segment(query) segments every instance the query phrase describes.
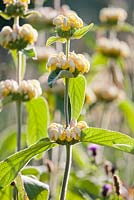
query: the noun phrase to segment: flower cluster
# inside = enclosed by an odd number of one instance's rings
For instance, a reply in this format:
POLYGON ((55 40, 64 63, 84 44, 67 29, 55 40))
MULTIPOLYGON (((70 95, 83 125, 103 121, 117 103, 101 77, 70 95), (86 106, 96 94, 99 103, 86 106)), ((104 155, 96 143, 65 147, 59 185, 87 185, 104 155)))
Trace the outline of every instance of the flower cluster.
POLYGON ((110 57, 118 57, 120 56, 125 58, 129 56, 130 52, 129 46, 123 41, 119 41, 118 39, 114 39, 100 38, 97 42, 97 50, 104 55, 110 57))
POLYGON ((32 43, 36 42, 38 35, 37 31, 30 25, 28 24, 24 24, 23 26, 19 26, 15 25, 14 24, 13 29, 9 26, 4 26, 0 33, 0 43, 4 48, 11 49, 15 49, 19 50, 23 49, 29 44, 34 44, 32 43))
POLYGON ((88 72, 90 68, 90 64, 88 60, 81 54, 75 54, 74 52, 70 52, 68 57, 67 59, 63 52, 60 52, 58 55, 56 54, 49 58, 47 65, 48 70, 53 71, 67 70, 74 74, 74 75, 78 75, 80 73, 86 73, 88 72))
POLYGON ((103 8, 100 12, 100 18, 101 22, 105 23, 109 25, 115 25, 121 22, 124 22, 127 17, 127 13, 124 9, 120 8, 116 8, 110 7, 108 8, 103 8))
POLYGON ((101 86, 99 86, 95 88, 94 87, 94 91, 98 99, 101 99, 107 101, 111 101, 117 99, 119 95, 119 89, 115 86, 105 86, 107 87, 103 86, 99 85, 101 86))
POLYGON ((86 122, 82 121, 77 122, 79 123, 73 122, 73 123, 71 122, 69 127, 65 128, 64 129, 63 125, 56 123, 52 123, 48 128, 48 132, 50 139, 55 141, 61 144, 65 144, 67 142, 72 144, 78 142, 80 139, 81 131, 86 128, 87 128, 87 126, 86 122))
POLYGON ((68 37, 68 38, 72 36, 76 29, 78 29, 83 27, 83 23, 82 19, 77 16, 77 14, 73 13, 66 13, 66 15, 58 15, 55 19, 54 17, 53 23, 56 27, 58 35, 61 37, 68 37))
POLYGON ((14 100, 21 99, 22 101, 26 101, 30 100, 34 98, 36 98, 42 94, 42 89, 41 91, 40 83, 36 80, 30 80, 26 81, 24 80, 20 82, 20 84, 19 85, 16 81, 12 80, 7 80, 5 81, 1 81, 0 84, 0 98, 2 99, 8 96, 11 96, 13 101, 14 100))
POLYGON ((25 13, 28 7, 28 5, 30 2, 30 0, 18 0, 20 1, 12 0, 3 0, 3 2, 6 6, 5 13, 10 17, 24 16, 25 13))

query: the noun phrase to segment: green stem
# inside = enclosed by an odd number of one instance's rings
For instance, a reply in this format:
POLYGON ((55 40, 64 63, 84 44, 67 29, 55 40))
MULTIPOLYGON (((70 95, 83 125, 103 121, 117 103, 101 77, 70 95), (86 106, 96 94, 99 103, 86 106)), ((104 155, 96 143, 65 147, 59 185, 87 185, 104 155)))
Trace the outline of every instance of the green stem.
POLYGON ((70 39, 67 39, 66 46, 66 58, 68 62, 69 53, 70 47, 70 39))
MULTIPOLYGON (((17 116, 17 150, 18 152, 21 148, 21 100, 17 100, 16 102, 17 116)), ((18 83, 18 85, 20 85, 21 79, 21 74, 22 58, 22 54, 19 50, 17 53, 17 63, 18 61, 16 68, 16 80, 18 83)))
POLYGON ((22 59, 22 54, 19 50, 17 53, 17 60, 16 73, 16 80, 18 83, 18 85, 20 85, 21 77, 21 73, 22 59))
POLYGON ((72 146, 70 145, 66 145, 66 163, 64 176, 63 180, 61 193, 60 200, 65 200, 67 189, 69 177, 71 167, 72 157, 72 146))
POLYGON ((64 110, 66 122, 66 129, 69 125, 69 117, 68 104, 68 90, 69 82, 69 78, 66 78, 65 81, 65 87, 64 100, 64 110))
POLYGON ((14 25, 19 25, 19 17, 15 17, 14 20, 14 25))
MULTIPOLYGON (((67 144, 66 147, 66 164, 65 168, 63 181, 62 186, 60 200, 65 200, 66 196, 68 183, 71 166, 72 158, 72 146, 69 144, 67 144)), ((69 116, 68 101, 68 92, 69 82, 69 78, 65 78, 65 87, 64 102, 64 109, 66 121, 66 129, 69 125, 69 116)), ((66 45, 66 58, 68 61, 69 53, 70 45, 70 41, 68 38, 66 45)))
POLYGON ((21 116, 21 101, 19 100, 17 101, 16 102, 17 116, 17 150, 18 152, 21 148, 21 119, 22 121, 21 116))

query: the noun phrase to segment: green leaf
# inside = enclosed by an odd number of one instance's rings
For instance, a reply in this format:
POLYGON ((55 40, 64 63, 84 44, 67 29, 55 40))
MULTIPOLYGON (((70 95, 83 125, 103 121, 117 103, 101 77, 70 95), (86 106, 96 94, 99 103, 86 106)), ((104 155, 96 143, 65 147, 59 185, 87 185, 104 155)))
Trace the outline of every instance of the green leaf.
POLYGON ((133 155, 134 151, 134 139, 125 134, 122 134, 122 133, 109 130, 98 128, 91 127, 82 131, 81 140, 81 142, 88 142, 95 143, 101 145, 115 148, 125 152, 132 153, 133 155))
MULTIPOLYGON (((0 146, 0 160, 1 160, 10 155, 13 153, 15 153, 16 149, 16 141, 17 143, 16 138, 16 132, 12 132, 7 134, 3 137, 1 137, 0 146)), ((26 145, 26 134, 24 133, 22 133, 22 139, 21 137, 22 141, 22 147, 23 149, 26 145)))
POLYGON ((26 176, 22 176, 24 182, 24 186, 28 196, 30 200, 46 200, 48 199, 49 191, 49 186, 46 184, 41 182, 36 179, 26 176))
POLYGON ((49 87, 51 87, 55 84, 58 79, 63 78, 73 78, 74 77, 72 73, 67 70, 61 70, 58 74, 56 71, 52 71, 49 76, 48 79, 48 83, 49 87))
POLYGON ((0 191, 0 199, 3 200, 8 200, 12 199, 13 195, 13 187, 10 185, 5 188, 1 190, 0 191))
POLYGON ((93 26, 95 24, 92 23, 87 26, 83 26, 85 27, 79 29, 75 31, 72 37, 75 39, 79 39, 83 37, 93 26))
POLYGON ((0 16, 5 19, 8 20, 11 18, 9 15, 4 12, 0 11, 0 16))
POLYGON ((0 172, 1 170, 0 177, 0 188, 2 188, 10 184, 15 178, 18 174, 18 173, 31 159, 32 158, 38 154, 42 153, 42 152, 46 151, 54 146, 54 143, 49 140, 48 138, 43 138, 45 139, 42 139, 35 144, 31 146, 28 148, 16 153, 4 160, 5 161, 0 162, 0 172))
POLYGON ((21 174, 24 175, 32 175, 38 177, 39 177, 40 173, 39 169, 35 166, 29 166, 25 167, 25 168, 21 170, 21 174))
POLYGON ((67 200, 71 200, 75 199, 80 200, 85 200, 85 198, 80 196, 80 194, 76 194, 75 192, 68 191, 67 194, 67 200))
POLYGON ((123 100, 125 101, 120 102, 119 107, 120 109, 123 113, 130 129, 133 133, 134 129, 134 105, 131 101, 127 100, 123 100))
POLYGON ((64 42, 66 42, 66 38, 62 38, 54 36, 53 36, 49 38, 48 39, 46 43, 46 45, 47 47, 56 42, 66 43, 64 42))
POLYGON ((40 98, 34 99, 26 103, 26 107, 28 112, 28 145, 30 145, 36 142, 40 139, 48 136, 47 134, 47 130, 49 122, 49 112, 48 105, 46 101, 43 97, 38 97, 40 98))
POLYGON ((69 94, 71 106, 71 119, 78 119, 79 116, 83 106, 85 98, 85 94, 86 82, 85 77, 83 75, 79 75, 78 77, 70 79, 69 84, 69 94))
POLYGON ((25 49, 22 51, 27 57, 37 59, 37 54, 35 48, 33 47, 34 48, 25 49))

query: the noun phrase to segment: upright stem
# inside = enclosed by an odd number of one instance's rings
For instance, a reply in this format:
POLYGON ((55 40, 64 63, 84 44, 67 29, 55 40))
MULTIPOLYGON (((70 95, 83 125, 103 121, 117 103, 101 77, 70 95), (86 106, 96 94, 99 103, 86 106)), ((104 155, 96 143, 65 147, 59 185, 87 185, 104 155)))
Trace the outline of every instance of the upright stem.
POLYGON ((18 152, 21 148, 21 100, 17 100, 19 101, 16 101, 17 116, 17 150, 18 152))
POLYGON ((66 164, 65 169, 64 176, 63 180, 61 193, 60 200, 65 200, 66 196, 67 189, 69 177, 71 167, 72 157, 72 146, 70 145, 66 145, 66 164))
MULTIPOLYGON (((17 150, 18 152, 21 148, 21 125, 22 121, 21 117, 22 119, 21 113, 22 115, 21 110, 21 100, 17 100, 16 102, 17 116, 17 150)), ((19 85, 20 85, 21 79, 21 75, 22 59, 22 53, 19 51, 17 51, 17 59, 16 74, 16 80, 18 84, 19 85)))
POLYGON ((68 90, 69 82, 69 78, 65 78, 65 87, 64 100, 64 110, 66 122, 66 129, 69 125, 69 118, 68 105, 68 90))
POLYGON ((70 39, 67 39, 66 46, 66 58, 68 61, 70 47, 70 39))
POLYGON ((15 17, 14 20, 14 25, 19 25, 19 17, 15 17))
MULTIPOLYGON (((67 144, 66 147, 66 163, 64 175, 62 186, 60 200, 65 200, 66 196, 67 189, 69 177, 71 167, 72 157, 72 146, 69 144, 67 144)), ((68 104, 68 92, 69 82, 69 78, 65 78, 65 88, 64 103, 64 109, 66 121, 66 129, 69 125, 69 119, 68 104)), ((67 40, 66 47, 66 58, 68 61, 69 52, 70 44, 70 40, 67 40)))
POLYGON ((17 60, 16 73, 16 80, 18 83, 18 85, 20 85, 21 77, 21 73, 22 59, 22 54, 19 50, 17 53, 17 60))

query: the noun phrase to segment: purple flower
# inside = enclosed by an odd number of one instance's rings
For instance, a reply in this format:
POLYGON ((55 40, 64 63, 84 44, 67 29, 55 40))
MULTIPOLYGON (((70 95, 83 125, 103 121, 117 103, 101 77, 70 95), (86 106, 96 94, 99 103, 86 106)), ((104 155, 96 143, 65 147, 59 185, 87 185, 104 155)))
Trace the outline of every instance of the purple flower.
POLYGON ((91 144, 88 146, 88 150, 91 151, 93 156, 95 157, 97 154, 97 150, 98 150, 100 146, 96 144, 91 144))
POLYGON ((104 186, 103 184, 102 191, 102 196, 104 197, 108 196, 108 195, 112 190, 112 186, 109 184, 105 184, 104 186))

